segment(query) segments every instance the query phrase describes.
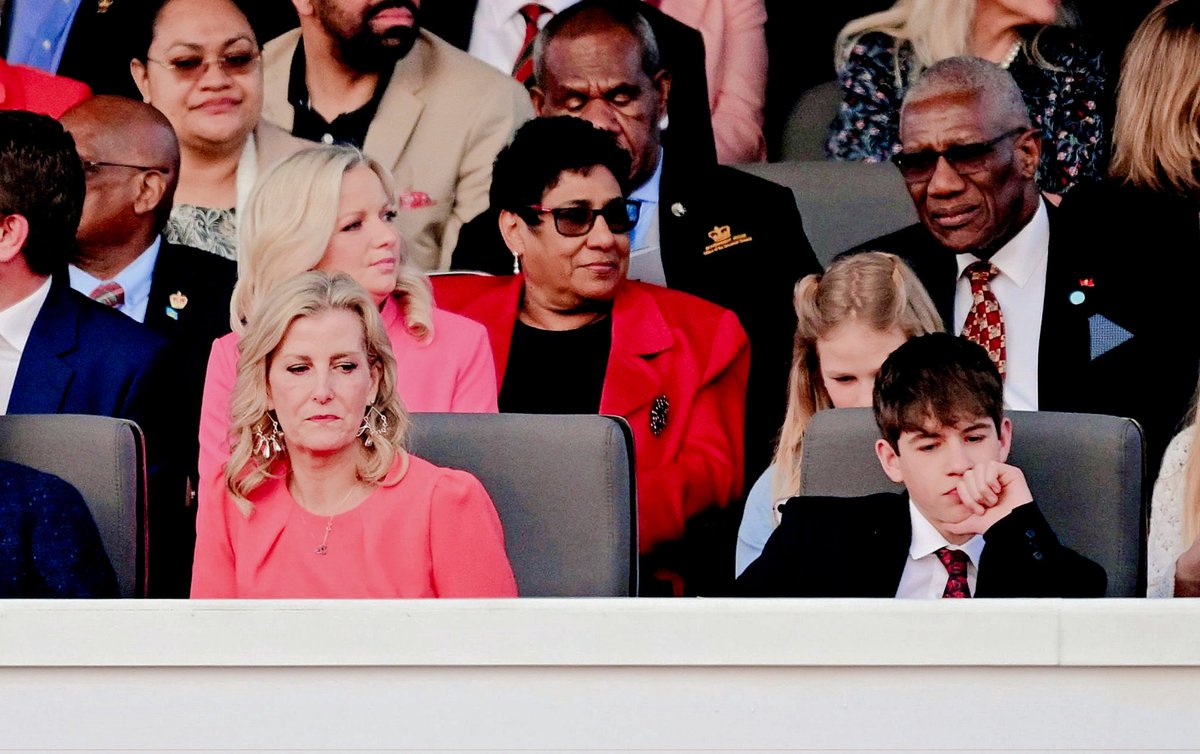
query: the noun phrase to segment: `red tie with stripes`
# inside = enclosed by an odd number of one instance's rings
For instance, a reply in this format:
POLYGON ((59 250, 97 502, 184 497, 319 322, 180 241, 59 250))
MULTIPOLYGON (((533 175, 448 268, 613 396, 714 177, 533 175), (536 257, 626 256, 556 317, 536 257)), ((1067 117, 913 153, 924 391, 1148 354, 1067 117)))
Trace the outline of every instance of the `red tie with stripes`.
POLYGON ((533 52, 534 42, 539 30, 538 22, 542 15, 551 12, 546 8, 533 2, 521 7, 518 12, 524 19, 526 23, 525 37, 519 54, 513 68, 513 76, 519 83, 526 84, 532 75, 533 71, 533 52))

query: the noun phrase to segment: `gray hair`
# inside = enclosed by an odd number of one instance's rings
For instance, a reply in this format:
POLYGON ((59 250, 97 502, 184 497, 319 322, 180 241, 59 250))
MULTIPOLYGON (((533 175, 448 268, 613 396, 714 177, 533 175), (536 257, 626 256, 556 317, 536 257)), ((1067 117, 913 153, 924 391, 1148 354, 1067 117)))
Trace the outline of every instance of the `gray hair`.
POLYGON ((641 50, 641 66, 647 76, 653 79, 662 69, 661 56, 655 35, 650 24, 637 7, 641 3, 607 0, 584 0, 554 15, 535 39, 533 53, 535 81, 540 85, 545 81, 545 50, 554 39, 560 36, 572 38, 603 27, 609 23, 626 30, 638 39, 641 50))
POLYGON ((911 104, 949 93, 971 94, 990 105, 991 115, 1012 128, 1033 126, 1028 110, 1019 87, 1008 71, 989 61, 978 57, 961 56, 943 59, 930 66, 910 88, 904 99, 901 109, 900 118, 904 122, 905 112, 911 104))

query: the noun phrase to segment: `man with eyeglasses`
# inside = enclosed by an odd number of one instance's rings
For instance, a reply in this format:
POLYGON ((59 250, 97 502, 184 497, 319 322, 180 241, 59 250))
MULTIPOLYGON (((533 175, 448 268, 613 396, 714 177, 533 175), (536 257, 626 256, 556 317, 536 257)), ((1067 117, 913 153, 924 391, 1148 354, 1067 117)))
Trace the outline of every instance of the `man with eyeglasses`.
MULTIPOLYGON (((86 190, 75 250, 68 272, 71 287, 166 336, 171 342, 173 411, 172 417, 180 458, 186 459, 191 491, 195 490, 200 404, 208 356, 214 339, 230 332, 229 306, 236 275, 235 263, 202 250, 167 242, 161 234, 168 218, 179 174, 180 155, 178 142, 168 119, 150 105, 120 97, 100 96, 76 106, 63 115, 61 122, 74 139, 83 162, 86 190)), ((194 507, 185 507, 186 498, 181 495, 173 506, 157 506, 150 574, 152 596, 188 596, 194 535, 194 507)))
POLYGON ((293 0, 301 26, 266 45, 263 57, 264 91, 263 117, 299 137, 326 144, 355 144, 391 170, 397 183, 399 210, 397 225, 408 242, 408 253, 418 265, 428 270, 447 269, 461 226, 486 209, 492 162, 517 127, 533 114, 527 93, 518 83, 420 28, 420 0, 293 0))
POLYGON ((1129 282, 1130 249, 1079 249, 1053 207, 1041 196, 1036 179, 1042 136, 1032 128, 1022 94, 1008 72, 983 59, 960 57, 940 61, 926 70, 907 95, 901 111, 900 132, 902 151, 893 157, 911 196, 921 223, 862 245, 861 249, 892 251, 908 260, 936 303, 949 330, 982 345, 1003 374, 1005 408, 1103 413, 1137 418, 1145 427, 1151 469, 1186 411, 1188 394, 1167 394, 1148 376, 1158 370, 1183 370, 1194 383, 1198 356, 1196 347, 1162 340, 1163 319, 1155 320, 1158 292, 1129 282))

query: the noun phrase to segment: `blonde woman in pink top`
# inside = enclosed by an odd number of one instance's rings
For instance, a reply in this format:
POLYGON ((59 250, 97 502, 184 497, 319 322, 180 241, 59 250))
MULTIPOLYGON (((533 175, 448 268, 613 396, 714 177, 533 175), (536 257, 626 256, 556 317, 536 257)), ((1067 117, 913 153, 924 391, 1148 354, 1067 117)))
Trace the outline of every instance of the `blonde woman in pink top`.
POLYGON ((495 368, 485 328, 469 319, 435 308, 426 276, 405 262, 401 239, 393 225, 396 209, 390 175, 381 165, 353 147, 324 146, 301 151, 271 168, 258 183, 240 220, 239 278, 231 304, 232 333, 214 342, 207 370, 200 423, 200 496, 205 497, 207 483, 229 458, 230 399, 238 360, 238 341, 252 313, 273 288, 294 275, 309 270, 347 273, 365 288, 379 308, 397 364, 396 390, 409 412, 494 412, 498 409, 495 368))
POLYGON ((498 515, 482 483, 466 472, 438 467, 409 454, 402 445, 409 418, 396 392, 397 367, 377 304, 350 275, 308 271, 274 286, 243 334, 231 404, 232 452, 226 467, 209 480, 211 492, 200 499, 191 596, 201 598, 340 598, 513 597, 517 592, 498 515))

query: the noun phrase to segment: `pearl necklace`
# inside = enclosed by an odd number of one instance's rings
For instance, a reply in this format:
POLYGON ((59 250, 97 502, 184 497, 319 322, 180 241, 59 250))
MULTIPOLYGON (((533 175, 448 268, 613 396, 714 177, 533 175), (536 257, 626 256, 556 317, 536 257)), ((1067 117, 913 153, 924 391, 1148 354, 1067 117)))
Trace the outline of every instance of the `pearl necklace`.
POLYGON ((1021 49, 1022 44, 1020 40, 1014 42, 1013 46, 1005 57, 999 64, 1000 68, 1007 70, 1016 59, 1021 49))

